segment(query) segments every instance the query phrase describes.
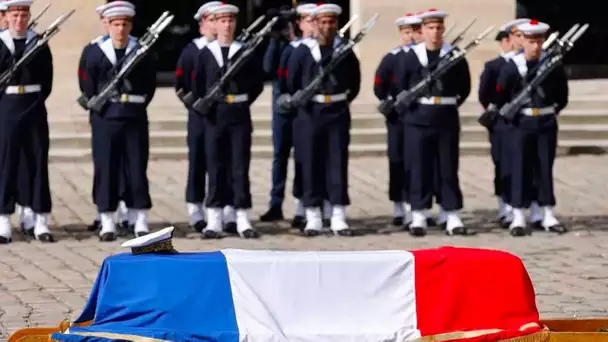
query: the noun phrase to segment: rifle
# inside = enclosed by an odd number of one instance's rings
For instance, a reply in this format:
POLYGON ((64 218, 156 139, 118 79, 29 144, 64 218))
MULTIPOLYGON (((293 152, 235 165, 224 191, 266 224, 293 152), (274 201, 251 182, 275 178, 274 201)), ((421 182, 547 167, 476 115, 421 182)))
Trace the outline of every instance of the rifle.
POLYGON ((100 112, 111 97, 116 96, 116 89, 121 82, 125 79, 132 70, 148 52, 151 47, 157 40, 162 32, 172 21, 174 16, 169 16, 169 12, 164 12, 155 23, 148 28, 146 33, 138 42, 139 47, 133 50, 133 52, 123 58, 120 63, 116 63, 116 67, 112 70, 116 70, 117 66, 121 65, 120 69, 108 84, 105 85, 101 91, 90 99, 88 99, 82 94, 77 101, 84 109, 100 112))
POLYGON ((539 63, 539 67, 535 69, 536 75, 516 96, 512 101, 502 106, 499 110, 493 109, 487 110, 478 118, 478 122, 483 126, 489 129, 493 126, 499 116, 502 116, 511 121, 527 100, 534 89, 539 87, 542 83, 549 75, 561 62, 565 54, 572 48, 574 44, 585 32, 590 25, 586 24, 579 29, 578 23, 574 27, 576 31, 572 29, 565 34, 560 39, 556 39, 557 43, 550 51, 545 58, 541 59, 539 63))
POLYGON ((44 15, 51 5, 50 3, 48 4, 47 4, 39 14, 35 17, 33 19, 28 26, 29 31, 30 30, 34 30, 38 24, 38 20, 44 15))
POLYGON ((37 38, 32 40, 30 44, 26 47, 24 55, 15 63, 0 75, 0 89, 4 90, 6 88, 16 72, 22 68, 26 64, 40 51, 43 46, 47 45, 48 41, 59 32, 60 26, 75 12, 75 8, 71 11, 60 16, 43 32, 37 36, 37 38))
POLYGON ((252 32, 256 27, 260 25, 263 20, 265 19, 265 15, 263 15, 259 17, 250 25, 247 28, 243 29, 241 33, 236 39, 237 40, 243 43, 244 43, 249 40, 252 36, 252 32))
MULTIPOLYGON (((255 49, 262 43, 264 39, 270 32, 272 28, 280 18, 275 16, 259 31, 249 40, 244 50, 225 73, 221 77, 207 92, 205 96, 196 100, 192 105, 192 108, 197 112, 203 115, 207 114, 213 104, 222 98, 225 86, 229 83, 254 55, 255 49)), ((190 105, 194 94, 191 92, 182 98, 186 105, 190 105)))
POLYGON ((465 46, 462 51, 454 47, 444 56, 449 56, 444 63, 439 64, 436 70, 429 73, 420 81, 410 89, 401 91, 395 98, 389 96, 386 100, 382 101, 378 107, 378 111, 387 117, 394 109, 400 114, 404 114, 413 102, 424 95, 430 84, 445 74, 453 67, 463 60, 468 52, 480 44, 481 40, 485 38, 495 27, 491 26, 481 33, 465 46))
POLYGON ((277 99, 277 103, 280 109, 284 112, 289 112, 295 108, 303 106, 316 94, 317 94, 322 86, 325 79, 344 59, 357 43, 359 43, 369 32, 376 23, 379 15, 375 14, 363 27, 354 38, 346 40, 347 41, 337 47, 328 63, 305 88, 297 90, 293 96, 289 94, 283 94, 277 99))

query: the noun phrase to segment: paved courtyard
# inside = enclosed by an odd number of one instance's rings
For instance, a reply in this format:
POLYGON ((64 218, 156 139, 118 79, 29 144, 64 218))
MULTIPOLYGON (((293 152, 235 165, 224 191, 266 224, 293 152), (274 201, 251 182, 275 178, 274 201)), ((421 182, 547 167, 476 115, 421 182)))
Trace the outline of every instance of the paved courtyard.
MULTIPOLYGON (((353 238, 324 237, 305 239, 288 229, 286 224, 259 226, 264 238, 257 241, 244 241, 233 237, 211 242, 203 241, 187 231, 185 222, 184 187, 187 164, 182 161, 152 161, 149 170, 154 207, 151 216, 155 229, 174 224, 178 229, 175 245, 179 251, 203 251, 229 247, 234 248, 309 250, 415 249, 451 245, 494 248, 511 251, 523 259, 533 279, 537 293, 537 302, 543 318, 556 317, 591 317, 608 316, 608 189, 606 179, 608 172, 608 156, 581 156, 558 159, 556 167, 556 187, 559 213, 573 231, 563 237, 537 232, 532 237, 515 239, 489 223, 494 217, 495 201, 491 195, 492 171, 489 157, 467 157, 461 159, 461 179, 466 205, 465 221, 483 231, 477 237, 449 238, 437 231, 422 239, 413 239, 409 235, 387 228, 392 208, 387 199, 387 161, 383 158, 354 159, 350 165, 350 192, 352 203, 349 212, 353 226, 363 229, 369 234, 353 238)), ((90 164, 62 164, 51 165, 52 188, 54 199, 53 223, 58 243, 47 245, 28 240, 15 232, 15 243, 0 248, 0 340, 6 339, 9 334, 22 327, 55 325, 63 319, 79 314, 102 261, 107 256, 121 251, 120 242, 100 244, 96 236, 86 232, 85 226, 94 217, 94 208, 90 202, 92 168, 90 164)), ((267 208, 271 160, 254 160, 251 171, 255 218, 267 208)), ((294 209, 288 195, 286 214, 290 216, 294 209)))

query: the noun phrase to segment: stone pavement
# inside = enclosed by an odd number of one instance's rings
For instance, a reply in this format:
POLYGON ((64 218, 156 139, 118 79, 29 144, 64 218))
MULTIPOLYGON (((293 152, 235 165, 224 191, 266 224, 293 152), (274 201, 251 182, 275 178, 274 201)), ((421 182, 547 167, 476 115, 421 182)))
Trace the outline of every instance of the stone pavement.
MULTIPOLYGON (((412 249, 451 245, 494 248, 510 251, 523 259, 534 282, 537 293, 537 302, 543 318, 556 317, 591 317, 608 316, 608 197, 605 176, 608 172, 608 156, 582 156, 562 158, 557 161, 555 186, 559 203, 558 211, 573 231, 563 237, 537 232, 532 237, 515 239, 499 229, 491 229, 495 203, 490 190, 492 173, 489 157, 465 157, 461 159, 461 179, 466 205, 465 221, 483 231, 478 237, 449 238, 435 230, 425 239, 413 239, 409 235, 387 229, 391 208, 387 200, 387 161, 382 158, 361 158, 350 162, 350 193, 353 204, 348 210, 353 226, 364 230, 370 234, 353 238, 320 237, 313 239, 302 238, 282 224, 260 226, 264 236, 260 241, 244 241, 233 237, 211 242, 203 241, 184 227, 185 207, 183 203, 186 163, 178 161, 152 161, 149 170, 152 195, 155 206, 151 215, 155 228, 173 224, 178 228, 175 244, 179 251, 210 250, 229 247, 234 248, 308 250, 412 249)), ((53 326, 63 319, 80 313, 102 260, 110 254, 120 252, 120 242, 100 245, 96 237, 86 232, 85 226, 94 217, 94 209, 90 202, 92 168, 90 164, 73 164, 61 163, 50 166, 55 207, 53 217, 58 244, 46 245, 27 240, 16 232, 14 244, 0 248, 0 340, 4 340, 12 332, 26 326, 53 326)), ((269 191, 270 160, 254 160, 251 171, 255 218, 265 209, 269 191)), ((293 207, 289 202, 285 214, 291 215, 293 207)))

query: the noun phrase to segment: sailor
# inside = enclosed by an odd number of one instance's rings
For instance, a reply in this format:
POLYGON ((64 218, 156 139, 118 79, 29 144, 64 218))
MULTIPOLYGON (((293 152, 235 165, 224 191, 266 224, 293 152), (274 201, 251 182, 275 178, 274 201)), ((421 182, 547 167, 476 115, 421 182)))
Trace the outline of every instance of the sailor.
MULTIPOLYGON (((287 168, 291 150, 294 145, 294 131, 293 122, 297 112, 283 113, 277 108, 276 100, 281 94, 286 93, 285 80, 283 71, 287 66, 287 62, 294 49, 301 44, 302 39, 312 38, 316 30, 314 18, 309 14, 316 8, 316 4, 301 4, 295 8, 298 15, 297 25, 302 34, 302 38, 297 36, 293 26, 289 22, 289 36, 290 42, 281 46, 277 39, 272 39, 267 50, 264 60, 264 68, 266 73, 274 76, 273 93, 273 113, 272 117, 273 145, 274 151, 272 169, 272 188, 270 192, 270 201, 269 210, 260 217, 261 222, 277 221, 283 219, 282 207, 287 176, 287 168), (276 62, 273 57, 279 54, 279 58, 276 62)), ((301 168, 296 156, 294 163, 293 195, 295 200, 295 214, 290 226, 297 228, 303 228, 305 221, 305 212, 301 200, 301 168)))
MULTIPOLYGON (((95 172, 95 202, 101 217, 100 241, 107 242, 115 240, 117 235, 115 221, 113 215, 119 205, 120 183, 124 171, 122 167, 127 167, 125 184, 128 192, 132 197, 135 216, 134 233, 136 237, 148 234, 148 211, 152 206, 147 175, 147 168, 149 153, 149 141, 147 107, 154 95, 156 86, 155 69, 152 58, 145 55, 141 62, 135 66, 117 90, 120 95, 111 99, 100 112, 91 111, 92 141, 93 157, 95 172)), ((108 21, 110 38, 101 43, 85 49, 81 58, 79 70, 80 87, 85 96, 90 99, 98 93, 112 78, 111 70, 120 69, 119 61, 137 47, 137 41, 129 36, 135 11, 133 6, 116 6, 104 10, 103 15, 108 21)))
MULTIPOLYGON (((501 52, 499 56, 485 63, 483 71, 480 77, 478 96, 480 102, 485 110, 496 110, 496 87, 498 76, 502 67, 518 52, 514 48, 514 38, 512 33, 517 32, 512 29, 518 25, 528 21, 527 19, 516 19, 502 26, 494 39, 499 43, 501 52)), ((512 219, 508 196, 508 190, 509 186, 503 183, 508 183, 509 176, 507 171, 509 170, 508 162, 508 158, 502 158, 503 152, 503 137, 508 139, 508 133, 501 134, 510 127, 500 117, 489 131, 489 138, 491 146, 491 155, 494 166, 494 195, 496 196, 498 204, 498 212, 497 219, 500 225, 504 228, 508 228, 512 219)))
MULTIPOLYGON (((545 230, 560 233, 567 231, 554 215, 553 208, 556 204, 553 185, 553 167, 557 144, 558 121, 557 116, 568 103, 568 84, 564 67, 559 65, 538 88, 533 90, 528 101, 513 120, 509 140, 511 151, 511 204, 513 208, 513 220, 509 227, 512 236, 521 236, 531 233, 527 226, 524 211, 536 199, 542 208, 543 216, 541 224, 545 230), (534 182, 538 176, 536 187, 534 182)), ((499 107, 511 100, 522 90, 523 85, 531 81, 542 68, 539 64, 542 53, 542 47, 549 25, 532 19, 530 22, 518 25, 518 29, 523 33, 523 53, 516 55, 501 70, 496 88, 499 107)))
MULTIPOLYGON (((348 192, 348 153, 351 121, 349 105, 359 94, 361 77, 359 60, 352 50, 325 80, 320 92, 312 98, 311 102, 300 107, 294 123, 299 132, 297 137, 296 154, 302 165, 303 204, 306 212, 306 225, 304 231, 305 236, 315 236, 320 234, 323 227, 322 213, 320 208, 327 193, 332 209, 330 228, 334 234, 341 236, 351 236, 355 235, 346 220, 346 208, 350 203, 348 192)), ((342 8, 334 4, 320 4, 313 12, 318 30, 318 38, 305 40, 292 52, 284 72, 286 76, 286 85, 289 93, 293 94, 309 85, 321 71, 323 61, 329 60, 334 53, 337 34, 338 17, 342 12, 342 8)))
MULTIPOLYGON (((48 226, 49 214, 52 208, 48 171, 49 129, 45 101, 52 91, 53 73, 52 57, 50 49, 45 44, 34 57, 22 69, 18 70, 7 86, 3 89, 4 94, 0 98, 0 126, 3 132, 0 136, 0 159, 4 161, 0 166, 0 245, 11 242, 12 233, 10 217, 14 213, 18 190, 17 182, 20 158, 25 157, 26 167, 31 172, 28 180, 31 185, 31 206, 36 215, 36 221, 34 227, 26 232, 42 242, 53 242, 54 240, 48 226)), ((10 0, 5 2, 8 28, 0 33, 0 71, 3 72, 23 56, 26 45, 38 36, 27 28, 31 16, 30 12, 31 0, 10 0)))
MULTIPOLYGON (((510 39, 513 43, 513 49, 516 54, 523 53, 523 45, 524 36, 517 26, 530 21, 530 18, 521 18, 514 21, 513 22, 517 24, 512 25, 509 34, 510 39)), ((543 217, 543 210, 538 204, 537 200, 533 197, 532 202, 530 205, 529 210, 528 221, 534 229, 544 230, 542 225, 543 217)), ((502 150, 502 162, 507 167, 503 168, 504 174, 504 180, 509 184, 504 184, 502 188, 504 189, 508 197, 508 191, 511 187, 509 182, 510 178, 510 174, 509 173, 511 169, 508 162, 512 154, 510 150, 510 144, 504 143, 502 150)), ((533 175, 534 179, 532 187, 536 187, 538 182, 538 173, 535 168, 533 175)), ((512 215, 509 215, 506 222, 510 223, 512 220, 512 215)), ((537 189, 532 191, 534 197, 538 193, 537 189)), ((504 133, 502 138, 510 136, 508 133, 504 133)), ((503 131, 510 129, 510 126, 506 126, 503 131)))
MULTIPOLYGON (((386 119, 389 168, 389 198, 394 208, 392 225, 397 226, 408 226, 411 222, 411 207, 407 200, 407 187, 406 165, 404 161, 403 140, 403 122, 397 113, 393 112, 386 119)), ((421 19, 412 13, 407 13, 402 17, 398 18, 395 23, 400 33, 401 45, 391 50, 382 60, 376 72, 374 82, 374 92, 377 98, 382 101, 391 96, 396 96, 394 67, 397 59, 404 58, 405 55, 416 42, 415 37, 415 32, 420 31, 421 19)))
MULTIPOLYGON (((438 193, 441 206, 446 212, 446 232, 450 235, 463 235, 474 234, 472 230, 465 228, 460 218, 459 212, 463 204, 458 175, 460 126, 458 108, 466 99, 470 92, 470 77, 468 63, 464 59, 430 86, 427 96, 418 99, 405 116, 404 141, 406 148, 405 158, 408 162, 410 169, 409 197, 412 208, 412 221, 409 232, 414 236, 425 236, 427 228, 427 219, 424 211, 431 208, 436 180, 435 174, 437 167, 440 178, 438 193)), ((438 61, 450 51, 451 46, 443 41, 443 34, 445 30, 444 22, 447 12, 431 9, 419 15, 422 20, 422 31, 425 39, 423 43, 415 45, 405 57, 397 62, 398 87, 400 91, 409 89, 421 81, 424 75, 436 68, 438 61)))
MULTIPOLYGON (((249 172, 251 155, 252 125, 250 107, 263 90, 263 78, 260 58, 253 57, 230 82, 222 99, 211 106, 209 110, 198 114, 204 116, 207 170, 209 178, 206 203, 208 223, 201 236, 207 239, 221 237, 224 217, 222 208, 233 203, 235 210, 237 233, 244 238, 256 238, 260 236, 250 222, 251 197, 249 172)), ((234 60, 245 51, 243 44, 234 40, 238 7, 227 4, 222 4, 211 9, 211 14, 215 16, 216 40, 208 44, 200 53, 195 68, 195 77, 192 86, 195 97, 204 98, 209 88, 213 87, 234 60)))
MULTIPOLYGON (((537 200, 534 196, 539 192, 534 188, 537 186, 538 182, 539 175, 537 170, 535 168, 534 173, 534 180, 532 186, 534 190, 532 191, 533 195, 532 201, 529 208, 529 214, 527 219, 528 221, 534 229, 544 230, 542 225, 543 217, 543 209, 539 205, 537 200)), ((511 38, 514 42, 514 50, 519 53, 523 52, 523 45, 524 37, 523 33, 519 30, 518 25, 514 25, 511 30, 511 38)), ((506 150, 502 153, 508 157, 512 154, 510 150, 506 150)), ((527 18, 521 18, 521 23, 529 22, 531 20, 527 18)))
MULTIPOLYGON (((187 127, 188 157, 189 162, 188 177, 185 194, 190 227, 200 233, 206 226, 205 214, 203 204, 205 197, 206 169, 204 137, 204 119, 192 109, 188 107, 188 123, 187 127)), ((201 36, 195 39, 184 48, 177 62, 175 91, 186 94, 192 91, 191 82, 194 71, 194 65, 198 57, 199 52, 215 37, 213 22, 214 18, 210 13, 210 9, 221 4, 218 0, 202 4, 194 16, 194 19, 199 22, 199 32, 201 36)))
MULTIPOLYGON (((122 168, 123 173, 120 179, 120 199, 119 206, 116 212, 116 222, 118 222, 121 228, 126 231, 133 232, 136 219, 136 210, 130 210, 126 205, 125 200, 132 204, 126 184, 127 174, 126 176, 127 168, 124 164, 122 168)), ((105 18, 103 14, 105 10, 115 7, 126 6, 134 8, 136 7, 131 2, 127 1, 116 0, 97 7, 96 12, 99 18, 102 28, 104 34, 95 38, 90 42, 90 46, 101 44, 109 38, 109 26, 107 18, 105 18)), ((98 231, 101 227, 101 222, 100 213, 97 214, 92 224, 87 227, 87 231, 98 231)), ((92 192, 93 202, 95 201, 95 179, 93 179, 93 188, 92 192)))

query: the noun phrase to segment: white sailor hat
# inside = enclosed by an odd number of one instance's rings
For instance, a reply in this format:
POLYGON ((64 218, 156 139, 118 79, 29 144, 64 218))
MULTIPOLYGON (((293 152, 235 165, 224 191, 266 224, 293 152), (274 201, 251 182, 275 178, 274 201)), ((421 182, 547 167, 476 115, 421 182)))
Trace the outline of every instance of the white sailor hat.
POLYGON ((3 2, 4 7, 8 10, 9 7, 14 7, 12 6, 19 7, 29 7, 32 5, 33 1, 34 0, 8 0, 3 2))
POLYGON ((326 15, 333 16, 338 16, 342 13, 342 9, 339 5, 333 4, 318 3, 311 15, 316 16, 322 16, 326 15))
POLYGON ((107 8, 102 12, 102 16, 107 19, 111 19, 121 17, 130 17, 130 18, 134 17, 136 13, 134 7, 128 6, 115 6, 113 7, 107 8))
POLYGON ((210 14, 213 14, 216 18, 219 16, 231 15, 233 16, 239 13, 239 8, 236 6, 229 4, 224 3, 220 3, 220 4, 210 9, 210 14))
POLYGON ((168 227, 158 231, 126 241, 120 246, 126 248, 131 248, 132 254, 136 255, 150 253, 174 253, 176 252, 172 244, 172 240, 174 227, 168 227))
POLYGON ((312 14, 317 7, 317 5, 316 4, 312 4, 308 3, 310 4, 302 4, 296 7, 296 13, 301 16, 306 16, 312 14))
POLYGON ((7 10, 7 6, 2 2, 0 2, 0 11, 5 11, 7 10))
POLYGON ((128 1, 119 0, 115 1, 111 1, 103 5, 96 7, 96 11, 98 15, 103 15, 106 10, 117 7, 130 7, 134 9, 135 9, 135 5, 128 1))
POLYGON ((407 13, 402 17, 398 18, 395 22, 395 25, 400 26, 420 25, 422 22, 421 18, 413 13, 407 13))
POLYGON ((521 19, 517 19, 510 21, 499 28, 499 31, 504 31, 509 33, 513 33, 517 31, 518 29, 518 25, 522 25, 521 24, 530 22, 530 19, 526 18, 519 18, 521 19))
POLYGON ((435 19, 443 20, 444 18, 448 16, 447 12, 433 8, 432 8, 418 14, 418 16, 421 20, 423 22, 435 19))
POLYGON ((540 22, 537 20, 530 20, 529 22, 518 25, 517 28, 520 31, 525 35, 542 35, 549 31, 550 27, 547 23, 540 22))
POLYGON ((200 7, 199 8, 197 12, 194 16, 195 21, 199 21, 207 14, 209 14, 211 9, 222 4, 222 2, 220 1, 212 1, 204 4, 200 7))

